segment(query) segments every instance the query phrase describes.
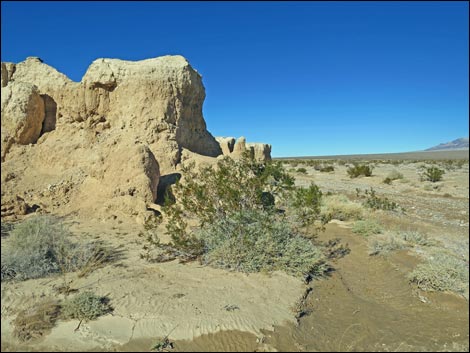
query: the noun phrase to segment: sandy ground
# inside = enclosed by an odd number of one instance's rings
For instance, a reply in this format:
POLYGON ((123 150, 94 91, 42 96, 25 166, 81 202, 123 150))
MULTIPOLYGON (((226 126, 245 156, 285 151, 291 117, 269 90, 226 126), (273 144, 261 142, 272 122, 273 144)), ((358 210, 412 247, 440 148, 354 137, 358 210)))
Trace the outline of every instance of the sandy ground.
MULTIPOLYGON (((329 278, 313 281, 310 285, 313 289, 304 306, 308 314, 296 322, 294 308, 308 287, 300 281, 282 273, 245 275, 201 266, 197 263, 180 264, 175 261, 161 264, 151 264, 140 258, 143 240, 136 235, 142 230, 140 226, 109 221, 103 222, 75 219, 68 219, 73 231, 82 239, 100 240, 115 250, 117 260, 83 278, 78 278, 71 273, 72 287, 81 290, 89 289, 110 298, 114 312, 95 321, 84 323, 75 331, 79 321, 59 322, 46 337, 23 345, 11 337, 12 321, 19 311, 45 298, 58 296, 53 288, 62 285, 61 278, 36 279, 18 283, 1 283, 2 351, 34 350, 79 351, 148 351, 161 338, 168 335, 176 351, 433 351, 468 351, 468 302, 464 297, 449 293, 430 293, 420 291, 409 283, 406 276, 422 259, 411 251, 401 251, 387 257, 368 256, 366 240, 350 231, 353 222, 333 221, 320 236, 322 240, 338 238, 350 247, 351 253, 333 263, 335 270, 329 278)), ((346 167, 336 165, 333 173, 322 173, 304 165, 308 174, 294 173, 297 185, 307 185, 313 180, 323 192, 342 193, 354 199, 357 188, 364 190, 373 187, 380 196, 386 196, 406 209, 405 215, 378 211, 370 215, 392 230, 418 230, 441 242, 443 247, 468 259, 469 196, 468 163, 458 170, 446 172, 443 181, 437 183, 421 182, 417 173, 418 163, 397 165, 377 164, 372 177, 351 179, 347 176, 346 167), (405 177, 388 185, 381 182, 393 170, 399 170, 405 177)), ((9 241, 2 238, 2 250, 9 241)))
MULTIPOLYGON (((158 338, 168 335, 171 340, 188 340, 201 335, 227 330, 236 330, 260 336, 262 329, 271 329, 275 326, 295 321, 294 306, 304 293, 306 288, 302 281, 282 273, 248 275, 201 266, 197 263, 180 264, 176 261, 157 264, 149 263, 139 257, 141 250, 141 238, 137 237, 136 230, 117 225, 86 222, 73 224, 72 229, 84 237, 88 234, 106 241, 118 251, 125 249, 117 262, 93 272, 85 278, 78 278, 71 274, 67 280, 73 280, 72 287, 81 290, 91 290, 100 295, 107 295, 114 310, 111 314, 81 325, 79 330, 75 332, 78 321, 59 322, 49 335, 34 344, 34 349, 69 350, 106 350, 133 340, 146 339, 156 342, 158 338)), ((62 278, 47 278, 14 283, 2 283, 2 346, 7 349, 19 343, 11 338, 12 327, 11 322, 19 311, 46 297, 58 297, 53 288, 62 284, 62 278)))

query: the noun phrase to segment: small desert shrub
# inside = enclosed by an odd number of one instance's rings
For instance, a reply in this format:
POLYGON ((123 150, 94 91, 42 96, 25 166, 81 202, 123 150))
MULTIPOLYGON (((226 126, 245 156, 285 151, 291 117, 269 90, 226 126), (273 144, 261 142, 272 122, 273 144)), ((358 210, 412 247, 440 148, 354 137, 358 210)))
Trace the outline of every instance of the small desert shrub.
POLYGON ((357 164, 354 164, 353 166, 347 169, 347 172, 351 179, 352 178, 356 178, 362 175, 368 177, 372 176, 372 174, 373 166, 357 164))
POLYGON ((386 177, 383 181, 384 184, 386 184, 390 185, 392 183, 392 179, 391 179, 388 177, 386 177))
POLYGON ((352 230, 354 233, 362 235, 367 237, 371 235, 378 234, 382 233, 383 230, 381 226, 376 221, 369 219, 365 219, 367 220, 359 220, 354 223, 352 230))
POLYGON ((368 208, 376 210, 380 210, 393 211, 399 209, 398 204, 390 200, 386 197, 381 197, 377 196, 376 191, 372 188, 369 190, 365 190, 363 196, 359 189, 356 188, 357 196, 364 199, 363 205, 368 208))
POLYGON ((402 239, 408 243, 413 245, 428 246, 435 245, 435 242, 434 242, 427 237, 427 235, 420 233, 416 231, 408 231, 404 232, 400 232, 399 235, 402 239))
POLYGON ((299 173, 303 174, 307 174, 307 170, 305 168, 301 167, 302 168, 298 168, 296 171, 299 173))
POLYGON ((328 166, 323 166, 320 168, 320 172, 332 172, 334 171, 334 167, 330 165, 328 166))
POLYGON ((322 213, 329 218, 343 221, 352 220, 359 220, 363 218, 363 214, 364 210, 360 204, 350 201, 346 196, 342 195, 333 195, 325 197, 323 200, 322 213))
POLYGON ((91 292, 87 291, 76 295, 74 297, 67 300, 62 304, 61 316, 65 319, 75 319, 88 321, 93 320, 112 311, 107 298, 98 296, 91 292))
POLYGON ((438 251, 433 254, 425 263, 419 264, 409 276, 410 281, 416 283, 420 289, 428 291, 452 291, 463 294, 468 286, 469 272, 468 262, 453 256, 442 251, 438 251))
POLYGON ((21 341, 26 341, 44 336, 48 332, 52 329, 56 322, 60 312, 60 306, 57 301, 49 300, 44 300, 33 307, 19 312, 13 323, 14 325, 13 335, 21 341))
POLYGON ((288 223, 276 219, 274 215, 267 212, 254 210, 246 210, 224 219, 217 220, 212 224, 203 228, 199 231, 198 236, 204 243, 204 253, 202 257, 202 262, 216 267, 244 272, 269 272, 280 270, 293 275, 306 278, 321 275, 327 270, 324 256, 320 248, 315 246, 312 241, 294 233, 288 223))
POLYGON ((18 224, 13 230, 9 238, 8 246, 2 259, 2 281, 8 279, 14 278, 18 280, 23 280, 44 277, 54 273, 64 273, 77 270, 83 267, 88 262, 95 252, 95 248, 93 244, 84 244, 76 243, 71 241, 72 234, 65 225, 57 219, 50 216, 36 216, 18 224))
POLYGON ((387 178, 391 179, 392 181, 395 180, 402 179, 404 178, 403 174, 396 170, 392 170, 387 176, 387 178))
POLYGON ((422 167, 417 171, 420 175, 420 179, 423 181, 437 182, 442 180, 442 177, 445 173, 445 171, 434 166, 430 167, 422 167))
POLYGON ((387 254, 392 251, 400 250, 406 248, 406 243, 400 238, 393 234, 389 234, 385 235, 372 237, 369 241, 369 255, 383 255, 387 254))
POLYGON ((316 220, 320 218, 320 209, 322 197, 322 193, 318 187, 313 183, 307 188, 299 188, 295 189, 291 202, 291 207, 293 210, 294 218, 296 222, 300 223, 301 226, 307 226, 313 224, 316 220))

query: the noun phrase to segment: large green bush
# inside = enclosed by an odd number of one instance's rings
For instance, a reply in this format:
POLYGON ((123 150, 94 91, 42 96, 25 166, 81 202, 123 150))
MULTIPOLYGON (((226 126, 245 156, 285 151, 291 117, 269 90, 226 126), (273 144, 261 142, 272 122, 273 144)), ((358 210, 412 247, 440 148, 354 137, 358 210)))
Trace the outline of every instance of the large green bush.
MULTIPOLYGON (((182 171, 184 178, 175 185, 172 189, 176 202, 168 202, 163 209, 163 216, 167 219, 166 232, 171 238, 170 244, 162 244, 153 236, 147 237, 151 245, 163 251, 157 258, 158 262, 177 257, 185 261, 197 258, 213 266, 248 272, 282 270, 292 274, 308 276, 322 271, 320 266, 321 252, 310 240, 300 236, 301 231, 314 232, 309 226, 320 220, 321 191, 313 184, 307 188, 294 188, 292 178, 283 168, 281 163, 260 163, 246 155, 241 160, 226 158, 219 161, 216 167, 206 167, 197 172, 192 165, 182 171), (191 230, 187 223, 193 225, 191 230)), ((148 253, 142 256, 149 259, 148 253)))

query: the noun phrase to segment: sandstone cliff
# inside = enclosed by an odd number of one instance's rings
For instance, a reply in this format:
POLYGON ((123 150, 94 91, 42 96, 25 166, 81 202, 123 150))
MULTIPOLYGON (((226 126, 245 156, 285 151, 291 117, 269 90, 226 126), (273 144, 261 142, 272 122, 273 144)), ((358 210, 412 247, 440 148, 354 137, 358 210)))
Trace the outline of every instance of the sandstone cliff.
MULTIPOLYGON (((80 82, 74 82, 38 58, 31 57, 17 64, 1 63, 1 101, 2 117, 1 121, 2 195, 2 210, 15 209, 14 203, 23 200, 17 208, 25 212, 32 207, 58 213, 78 213, 95 217, 130 217, 142 222, 151 212, 151 206, 156 199, 160 175, 175 173, 182 161, 182 156, 210 161, 221 155, 230 155, 236 158, 240 153, 231 151, 238 148, 235 143, 221 144, 208 132, 202 113, 205 91, 201 77, 182 56, 166 56, 135 62, 112 59, 97 59, 90 66, 80 82)), ((267 159, 269 153, 261 147, 253 147, 254 155, 267 159)))

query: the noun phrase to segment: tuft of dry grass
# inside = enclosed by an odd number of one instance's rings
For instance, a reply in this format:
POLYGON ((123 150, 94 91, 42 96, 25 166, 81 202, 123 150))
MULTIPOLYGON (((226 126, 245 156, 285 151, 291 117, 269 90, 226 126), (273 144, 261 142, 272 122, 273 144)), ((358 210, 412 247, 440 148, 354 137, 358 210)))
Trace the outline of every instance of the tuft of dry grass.
POLYGON ((371 235, 379 234, 383 232, 383 229, 381 225, 375 221, 371 219, 368 219, 364 220, 360 220, 355 222, 353 226, 352 231, 357 234, 367 237, 371 235))
POLYGON ((358 220, 363 219, 364 215, 364 210, 363 206, 357 203, 350 201, 346 196, 342 195, 330 195, 324 197, 323 202, 321 213, 326 216, 332 219, 337 219, 342 221, 353 220, 358 220))
POLYGON ((13 335, 21 341, 27 341, 42 337, 50 331, 55 324, 60 313, 60 306, 57 301, 50 299, 43 301, 31 308, 19 312, 13 323, 14 327, 13 335))
POLYGON ((407 248, 407 245, 405 241, 395 234, 391 233, 393 234, 378 235, 374 237, 369 240, 369 255, 385 255, 393 251, 399 250, 407 248))

